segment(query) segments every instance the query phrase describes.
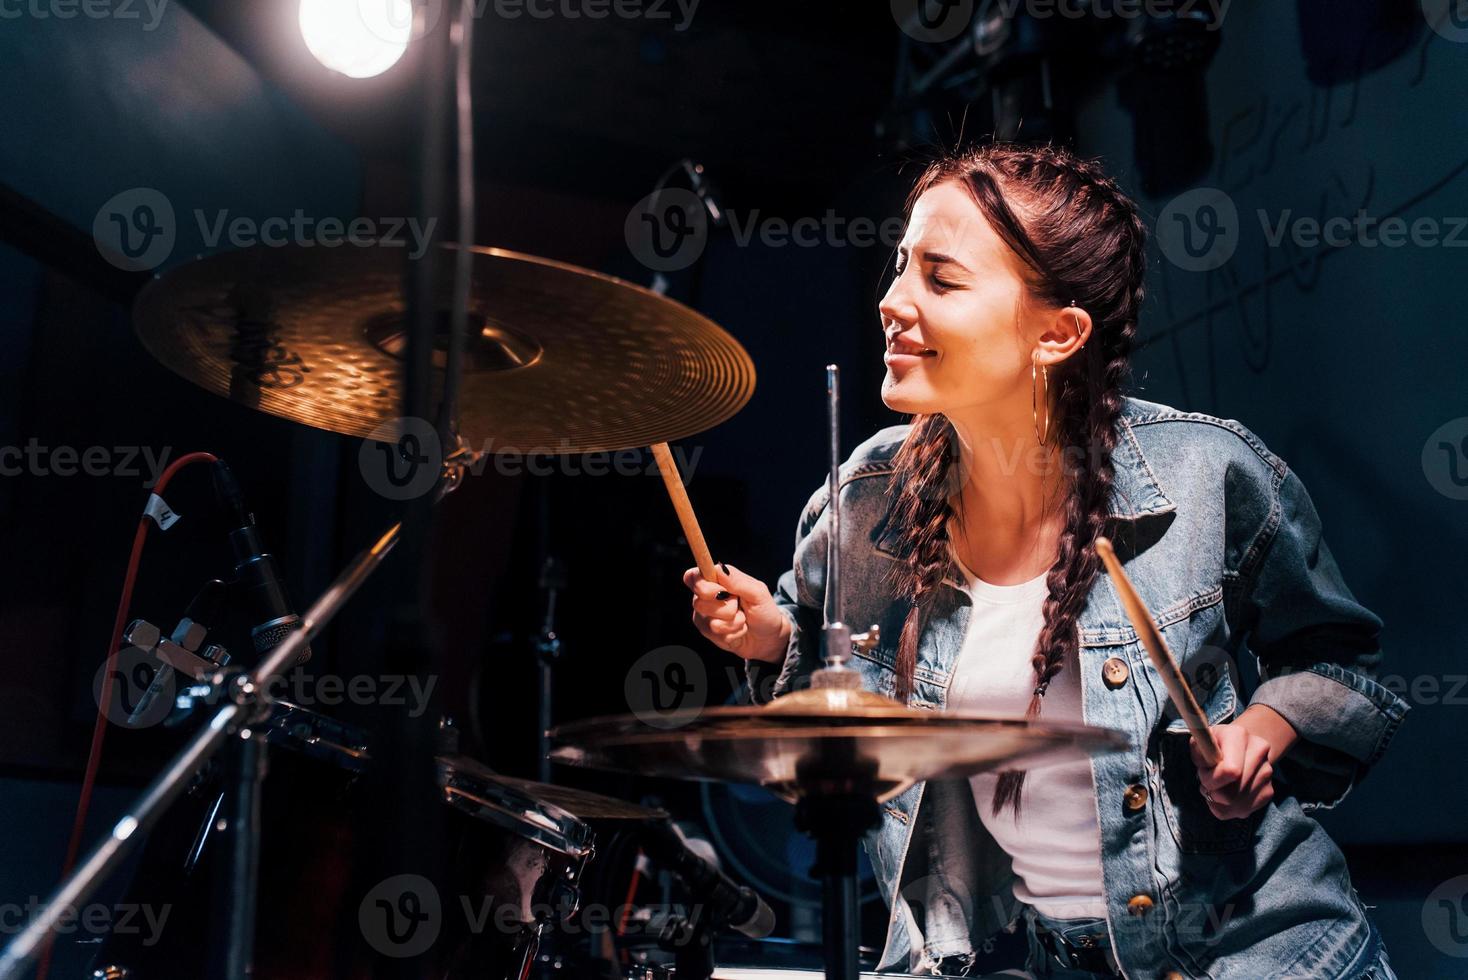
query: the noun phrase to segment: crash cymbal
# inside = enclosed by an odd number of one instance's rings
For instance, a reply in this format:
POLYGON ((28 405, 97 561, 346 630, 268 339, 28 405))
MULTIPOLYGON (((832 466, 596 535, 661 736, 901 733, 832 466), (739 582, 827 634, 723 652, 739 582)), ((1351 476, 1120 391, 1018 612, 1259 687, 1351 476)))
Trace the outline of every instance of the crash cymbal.
MULTIPOLYGON (((735 339, 707 318, 674 301, 622 280, 554 261, 492 248, 474 248, 468 345, 460 401, 462 433, 471 449, 494 452, 579 453, 625 449, 672 441, 709 429, 737 413, 752 395, 756 376, 750 358, 735 339)), ((390 440, 401 411, 402 359, 408 345, 402 294, 405 271, 401 248, 256 248, 214 255, 174 269, 146 286, 134 304, 135 329, 148 352, 176 373, 239 404, 339 434, 390 440)), ((445 335, 453 261, 442 261, 439 296, 445 335)))
POLYGON ((505 787, 526 795, 542 803, 557 807, 582 820, 610 820, 645 821, 667 819, 668 815, 665 811, 645 807, 616 798, 568 787, 514 778, 497 773, 468 756, 441 756, 439 760, 441 770, 461 774, 468 774, 482 781, 505 787))
POLYGON ((653 727, 634 715, 600 717, 563 725, 551 731, 553 760, 562 763, 692 780, 759 784, 792 803, 805 796, 857 793, 885 801, 923 780, 962 777, 1007 766, 1030 768, 1087 755, 1124 749, 1130 744, 1122 732, 1080 724, 989 714, 943 713, 894 705, 862 704, 838 710, 796 710, 746 706, 703 709, 660 715, 653 727))

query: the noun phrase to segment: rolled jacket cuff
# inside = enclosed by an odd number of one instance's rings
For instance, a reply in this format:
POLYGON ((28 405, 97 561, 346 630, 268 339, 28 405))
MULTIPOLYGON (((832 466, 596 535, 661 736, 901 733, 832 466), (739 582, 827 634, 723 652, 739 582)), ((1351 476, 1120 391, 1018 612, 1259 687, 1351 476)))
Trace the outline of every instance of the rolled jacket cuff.
POLYGON ((1287 720, 1301 738, 1275 766, 1303 806, 1328 808, 1338 804, 1361 777, 1381 757, 1409 709, 1405 701, 1368 677, 1329 663, 1321 663, 1270 678, 1258 686, 1250 703, 1267 705, 1287 720))
POLYGON ((1267 705, 1285 718, 1304 740, 1342 752, 1366 766, 1374 764, 1385 750, 1408 710, 1406 702, 1372 679, 1334 664, 1322 663, 1270 678, 1258 686, 1250 703, 1267 705))

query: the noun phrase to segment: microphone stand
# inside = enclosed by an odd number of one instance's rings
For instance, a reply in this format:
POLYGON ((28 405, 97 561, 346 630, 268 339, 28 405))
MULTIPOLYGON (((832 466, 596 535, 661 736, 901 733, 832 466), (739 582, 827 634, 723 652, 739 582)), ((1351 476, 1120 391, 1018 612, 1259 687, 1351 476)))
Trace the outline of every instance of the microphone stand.
MULTIPOLYGON (((228 700, 146 787, 105 838, 97 844, 48 897, 37 914, 0 953, 0 980, 18 980, 27 964, 35 957, 46 937, 62 920, 82 906, 133 850, 142 835, 185 790, 202 767, 231 740, 259 746, 258 737, 249 727, 268 710, 267 685, 290 667, 399 542, 402 524, 395 524, 360 554, 303 615, 301 625, 249 672, 234 674, 216 673, 210 681, 228 700)), ((257 805, 261 754, 246 749, 243 761, 236 761, 236 816, 257 805)), ((243 931, 253 923, 253 900, 247 916, 232 914, 230 959, 236 962, 247 939, 243 931)), ((254 863, 259 841, 237 838, 231 849, 235 869, 254 863)), ((252 877, 235 885, 235 894, 254 895, 252 877)))

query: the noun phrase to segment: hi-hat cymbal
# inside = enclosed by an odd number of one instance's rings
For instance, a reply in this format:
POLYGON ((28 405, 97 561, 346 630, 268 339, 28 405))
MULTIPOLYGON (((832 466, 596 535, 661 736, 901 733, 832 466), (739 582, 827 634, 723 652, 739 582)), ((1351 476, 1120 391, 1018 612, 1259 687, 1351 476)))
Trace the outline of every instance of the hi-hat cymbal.
MULTIPOLYGON (((745 405, 755 388, 754 364, 737 340, 704 316, 668 298, 616 278, 549 260, 493 248, 474 248, 468 347, 460 399, 461 433, 474 451, 564 454, 620 450, 682 439, 723 422, 745 405)), ((148 352, 176 373, 231 401, 315 427, 353 436, 389 439, 402 411, 402 366, 408 338, 401 292, 405 273, 403 251, 395 248, 273 248, 264 246, 207 257, 168 272, 145 288, 134 305, 135 328, 148 352)), ((446 247, 438 293, 445 331, 450 304, 453 247, 446 247)))
POLYGON ((486 783, 510 788, 543 803, 557 807, 582 820, 650 821, 668 819, 667 811, 645 807, 616 798, 574 788, 509 777, 495 772, 467 756, 440 756, 440 762, 456 773, 466 773, 486 783))
POLYGON ((660 715, 653 727, 634 715, 600 717, 567 724, 552 730, 552 759, 562 763, 683 779, 757 784, 792 802, 806 796, 856 793, 887 800, 923 780, 964 777, 1003 767, 1036 767, 1086 755, 1125 749, 1130 742, 1122 732, 1087 725, 990 714, 943 713, 894 705, 859 705, 838 710, 793 710, 746 706, 703 709, 660 715))

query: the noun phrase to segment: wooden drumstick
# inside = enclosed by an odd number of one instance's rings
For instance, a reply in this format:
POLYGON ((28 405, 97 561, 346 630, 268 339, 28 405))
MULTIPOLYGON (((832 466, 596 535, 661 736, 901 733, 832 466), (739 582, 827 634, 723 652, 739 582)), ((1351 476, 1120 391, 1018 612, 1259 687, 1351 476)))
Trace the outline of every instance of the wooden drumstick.
POLYGON ((1220 757, 1218 746, 1204 715, 1183 675, 1147 609, 1122 567, 1108 538, 1101 536, 1096 539, 1096 549, 1114 583, 1123 605, 1153 664, 1185 723, 1197 742, 1199 754, 1207 765, 1215 765, 1220 757))
POLYGON ((692 551, 701 576, 707 581, 718 582, 715 565, 699 525, 682 479, 667 443, 654 443, 651 448, 686 538, 692 551))

